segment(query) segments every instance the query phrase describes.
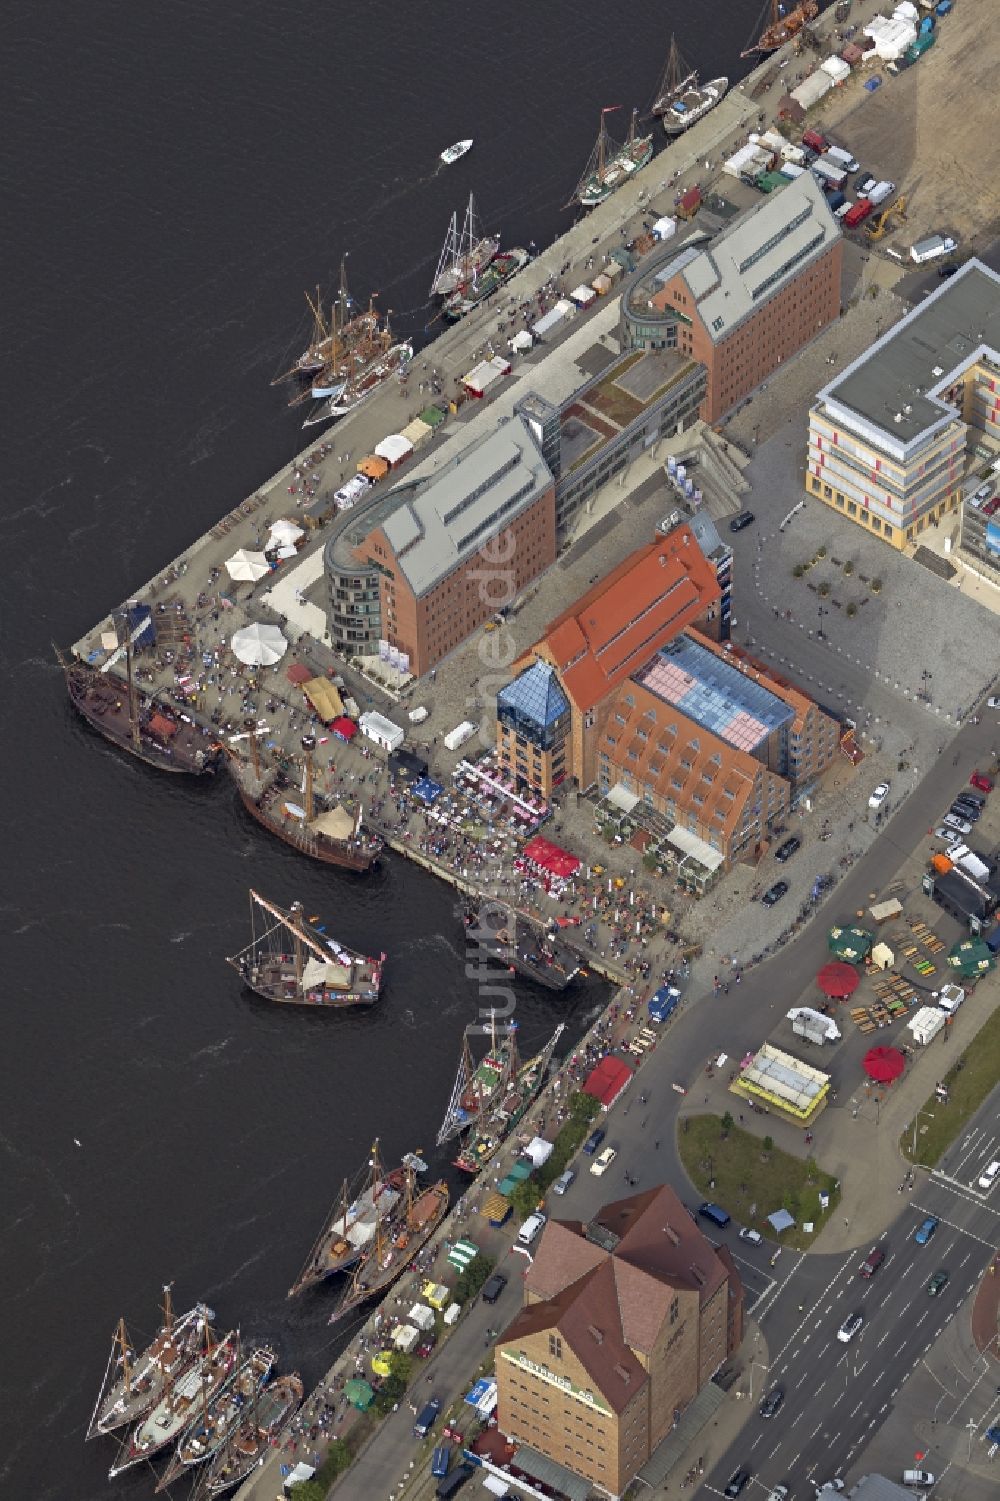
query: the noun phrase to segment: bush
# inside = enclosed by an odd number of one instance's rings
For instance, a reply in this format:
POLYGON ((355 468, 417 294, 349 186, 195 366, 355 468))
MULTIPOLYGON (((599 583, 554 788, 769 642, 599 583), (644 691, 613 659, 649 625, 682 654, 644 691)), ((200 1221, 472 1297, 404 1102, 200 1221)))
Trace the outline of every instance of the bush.
POLYGON ((350 1466, 352 1459, 350 1449, 343 1439, 332 1439, 329 1445, 327 1456, 323 1464, 312 1479, 293 1486, 290 1494, 293 1501, 326 1501, 328 1491, 334 1480, 350 1466))
POLYGON ((732 1115, 730 1111, 726 1110, 721 1119, 721 1134, 725 1137, 732 1129, 735 1123, 732 1115))
POLYGON ((391 1374, 383 1380, 374 1400, 374 1407, 380 1414, 385 1415, 393 1411, 394 1407, 402 1400, 406 1392, 406 1382, 395 1374, 391 1374))
POLYGON ((773 1151, 774 1147, 773 1138, 769 1135, 765 1135, 762 1142, 762 1149, 764 1153, 769 1155, 773 1151))
MULTIPOLYGON (((495 1268, 495 1261, 479 1252, 458 1276, 453 1292, 455 1301, 462 1304, 475 1298, 495 1268)), ((518 1185, 519 1189, 527 1185, 518 1185)))
POLYGON ((801 578, 805 573, 806 569, 804 563, 797 563, 792 570, 794 578, 801 578))
POLYGON ((824 559, 827 555, 827 550, 826 546, 820 546, 817 550, 816 557, 820 559, 824 559))

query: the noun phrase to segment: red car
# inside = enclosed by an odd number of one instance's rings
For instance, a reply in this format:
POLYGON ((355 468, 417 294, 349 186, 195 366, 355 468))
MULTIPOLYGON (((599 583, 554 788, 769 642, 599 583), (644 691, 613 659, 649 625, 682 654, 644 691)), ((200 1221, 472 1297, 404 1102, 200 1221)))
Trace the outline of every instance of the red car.
POLYGON ((417 1346, 414 1352, 418 1358, 425 1359, 429 1358, 435 1348, 436 1342, 436 1336, 432 1330, 417 1346))
POLYGON ((863 1278, 868 1279, 872 1278, 884 1261, 886 1253, 881 1247, 874 1247, 859 1268, 859 1275, 863 1278))
POLYGON ((970 785, 978 790, 988 794, 993 791, 994 783, 990 778, 976 771, 970 776, 970 785))

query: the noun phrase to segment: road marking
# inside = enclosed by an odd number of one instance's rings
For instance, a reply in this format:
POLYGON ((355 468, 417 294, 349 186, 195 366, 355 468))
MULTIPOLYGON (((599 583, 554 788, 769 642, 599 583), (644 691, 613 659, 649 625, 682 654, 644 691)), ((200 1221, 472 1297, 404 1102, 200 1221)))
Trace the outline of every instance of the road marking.
MULTIPOLYGON (((938 1213, 922 1208, 915 1201, 912 1206, 917 1212, 926 1215, 934 1214, 941 1224, 945 1224, 959 1234, 964 1235, 984 1246, 992 1252, 996 1249, 993 1241, 988 1240, 963 1226, 957 1224, 943 1217, 938 1213)), ((971 1203, 978 1203, 976 1198, 966 1200, 971 1203)), ((1000 1211, 996 1211, 999 1215, 1000 1211)))
POLYGON ((922 1315, 918 1319, 916 1323, 916 1327, 919 1328, 919 1327, 929 1315, 930 1309, 925 1309, 922 1315))
POLYGON ((876 1348, 880 1348, 881 1346, 889 1336, 892 1331, 887 1330, 883 1335, 877 1342, 876 1348))
POLYGON ((763 1436, 762 1434, 759 1434, 753 1441, 750 1446, 750 1449, 753 1450, 761 1440, 763 1436))
POLYGON ((771 1460, 779 1451, 781 1446, 780 1441, 770 1453, 767 1457, 768 1460, 771 1460))

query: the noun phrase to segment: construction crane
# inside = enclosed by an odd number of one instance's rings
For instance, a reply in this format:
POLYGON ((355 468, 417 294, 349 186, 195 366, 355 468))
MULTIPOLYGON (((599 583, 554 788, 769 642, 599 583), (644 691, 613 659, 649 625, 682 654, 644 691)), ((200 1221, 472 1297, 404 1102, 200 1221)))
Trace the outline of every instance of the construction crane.
POLYGON ((906 196, 901 196, 891 203, 879 214, 868 222, 867 230, 869 238, 873 240, 881 239, 888 231, 892 225, 893 219, 901 223, 906 221, 907 217, 906 211, 907 201, 906 196))

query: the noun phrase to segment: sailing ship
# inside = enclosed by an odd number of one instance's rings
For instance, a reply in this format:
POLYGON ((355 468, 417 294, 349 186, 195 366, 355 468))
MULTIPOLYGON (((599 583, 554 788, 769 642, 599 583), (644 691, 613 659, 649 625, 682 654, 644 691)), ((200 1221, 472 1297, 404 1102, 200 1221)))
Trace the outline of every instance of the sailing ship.
POLYGON ((351 412, 394 375, 403 382, 414 355, 413 345, 408 341, 393 343, 387 316, 386 323, 372 336, 369 347, 356 347, 348 357, 348 370, 343 384, 318 411, 310 414, 303 422, 304 427, 331 420, 351 412))
POLYGON ((262 1389, 256 1389, 239 1423, 213 1457, 203 1482, 202 1493, 211 1496, 218 1495, 242 1482, 258 1464, 262 1462, 288 1425, 301 1404, 304 1394, 303 1380, 296 1372, 272 1380, 262 1389))
POLYGON ((490 1161, 524 1116, 543 1084, 556 1046, 565 1026, 560 1023, 547 1045, 540 1053, 519 1068, 509 1087, 495 1105, 479 1121, 470 1133, 454 1162, 461 1171, 475 1175, 490 1161))
POLYGON ((180 1439, 174 1455, 155 1488, 156 1493, 163 1491, 187 1468, 210 1459, 237 1429, 245 1409, 255 1398, 267 1381, 276 1358, 275 1351, 266 1345, 252 1349, 245 1358, 238 1352, 233 1372, 221 1387, 213 1401, 204 1401, 201 1409, 180 1439))
POLYGON ((583 175, 577 185, 571 201, 587 208, 596 206, 608 197, 637 171, 649 162, 653 154, 653 136, 636 137, 637 110, 633 110, 627 140, 621 147, 612 140, 605 123, 605 116, 618 110, 619 105, 602 109, 598 137, 583 175))
POLYGON ((431 296, 445 297, 468 286, 483 273, 498 253, 500 240, 498 235, 485 236, 481 234, 476 215, 474 196, 470 194, 461 231, 457 228, 457 213, 453 213, 431 287, 431 296))
POLYGON ((440 159, 446 165, 450 165, 460 159, 470 151, 474 143, 472 139, 465 139, 450 146, 440 153, 440 159))
POLYGON ((444 1218, 449 1204, 449 1192, 446 1182, 440 1180, 414 1198, 415 1172, 409 1163, 404 1168, 404 1179, 400 1201, 387 1216, 380 1213, 380 1200, 376 1198, 376 1217, 374 1235, 371 1243, 354 1266, 349 1284, 329 1320, 335 1324, 344 1314, 385 1290, 414 1260, 444 1218))
POLYGON ((179 1318, 174 1317, 172 1302, 172 1285, 163 1287, 163 1321, 153 1341, 139 1356, 134 1354, 124 1319, 120 1320, 112 1340, 112 1349, 101 1390, 86 1434, 87 1439, 112 1432, 128 1424, 139 1421, 162 1397, 176 1380, 197 1358, 204 1325, 214 1317, 213 1311, 204 1304, 198 1304, 179 1318))
POLYGON ((581 973, 580 958, 576 950, 560 938, 559 920, 554 919, 546 924, 535 923, 525 915, 494 899, 481 902, 469 902, 464 909, 464 921, 469 935, 486 955, 496 958, 516 972, 548 989, 561 992, 581 973))
POLYGON ((380 1160, 379 1143, 375 1140, 363 1177, 350 1188, 344 1180, 337 1202, 326 1221, 299 1276, 287 1294, 291 1297, 339 1272, 348 1270, 356 1264, 373 1244, 378 1223, 389 1223, 400 1202, 407 1172, 417 1174, 427 1172, 427 1164, 416 1154, 407 1154, 398 1168, 386 1172, 380 1160))
POLYGON ((108 1474, 113 1479, 142 1460, 150 1458, 167 1446, 176 1442, 207 1404, 211 1402, 232 1373, 237 1358, 238 1336, 234 1330, 215 1343, 208 1320, 202 1322, 203 1348, 191 1366, 174 1381, 158 1402, 133 1430, 108 1474))
POLYGON ((470 1041, 472 1035, 480 1036, 483 1029, 479 1024, 469 1024, 463 1036, 459 1064, 448 1107, 437 1137, 437 1144, 441 1145, 477 1123, 509 1086, 520 1066, 516 1041, 517 1023, 510 1022, 498 1030, 494 1013, 490 1014, 490 1048, 479 1063, 475 1063, 470 1041))
POLYGON ((124 656, 125 680, 107 665, 105 670, 66 655, 53 647, 63 671, 70 700, 77 712, 106 740, 158 770, 195 775, 211 774, 216 770, 217 758, 210 735, 187 716, 182 716, 155 695, 142 692, 135 682, 134 643, 144 626, 135 630, 126 610, 112 616, 120 644, 111 660, 115 662, 120 651, 124 656))
POLYGON ((250 989, 266 1000, 287 1004, 340 1008, 371 1004, 379 997, 385 953, 377 959, 367 957, 326 936, 321 928, 305 918, 302 904, 295 901, 287 912, 251 889, 252 942, 227 960, 250 989), (257 932, 258 915, 262 915, 263 929, 257 932))
POLYGON ((278 838, 309 857, 326 864, 359 872, 370 870, 384 848, 381 838, 362 832, 362 807, 353 815, 339 803, 329 805, 314 793, 314 772, 312 756, 316 741, 313 735, 302 736, 304 760, 301 788, 277 762, 263 764, 255 731, 249 735, 251 754, 247 761, 227 746, 227 765, 245 809, 255 821, 278 838))
POLYGON ((804 26, 815 20, 819 13, 819 0, 800 0, 788 11, 781 0, 769 0, 764 12, 770 17, 755 42, 741 53, 741 57, 749 57, 758 52, 770 52, 778 49, 801 31, 804 26))
MULTIPOLYGON (((356 320, 348 321, 348 312, 352 302, 347 286, 346 255, 341 258, 338 294, 332 306, 329 324, 324 317, 320 289, 316 288, 315 298, 305 294, 312 319, 312 335, 306 348, 288 369, 276 376, 270 384, 275 385, 293 379, 306 379, 312 385, 315 378, 336 362, 344 346, 344 337, 356 320)), ((292 398, 289 405, 295 405, 308 394, 308 390, 292 398)))
POLYGON ((680 134, 701 118, 722 99, 728 88, 728 78, 720 77, 700 86, 698 73, 683 60, 675 39, 672 35, 665 71, 651 113, 661 118, 667 135, 680 134))
POLYGON ((456 322, 479 306, 527 265, 531 258, 530 253, 521 247, 516 247, 508 251, 498 253, 481 276, 474 277, 471 283, 454 291, 446 297, 442 311, 443 318, 449 322, 456 322))

